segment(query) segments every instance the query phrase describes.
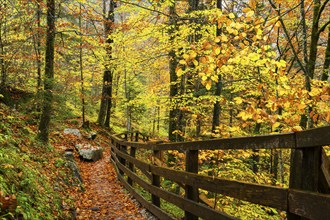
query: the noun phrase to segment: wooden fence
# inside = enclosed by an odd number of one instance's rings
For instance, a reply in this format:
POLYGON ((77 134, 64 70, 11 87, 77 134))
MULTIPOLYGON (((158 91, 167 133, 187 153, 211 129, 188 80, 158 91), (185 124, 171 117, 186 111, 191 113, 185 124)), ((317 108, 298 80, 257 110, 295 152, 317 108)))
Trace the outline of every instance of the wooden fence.
POLYGON ((207 140, 202 141, 167 143, 159 141, 149 141, 138 133, 131 134, 111 135, 111 160, 117 170, 118 179, 123 183, 125 187, 143 206, 160 219, 174 219, 160 207, 162 199, 177 206, 185 211, 185 219, 225 219, 237 219, 200 203, 199 194, 199 189, 232 197, 253 203, 270 207, 287 212, 288 219, 330 219, 330 197, 329 193, 330 179, 330 164, 321 147, 330 145, 330 125, 305 131, 282 134, 207 140), (291 153, 290 180, 289 188, 284 188, 266 185, 256 184, 239 181, 207 176, 198 174, 198 156, 200 150, 221 150, 233 149, 293 149, 291 153), (178 150, 185 153, 185 171, 179 171, 162 166, 161 155, 168 150, 178 150), (161 188, 161 177, 176 182, 185 189, 185 198, 161 188), (144 149, 152 152, 152 164, 135 158, 137 151, 144 149), (151 203, 145 199, 133 189, 133 183, 137 184, 152 195, 151 203), (147 178, 140 178, 142 172, 147 178), (136 169, 141 170, 138 174, 136 169), (140 138, 144 139, 143 143, 140 138))

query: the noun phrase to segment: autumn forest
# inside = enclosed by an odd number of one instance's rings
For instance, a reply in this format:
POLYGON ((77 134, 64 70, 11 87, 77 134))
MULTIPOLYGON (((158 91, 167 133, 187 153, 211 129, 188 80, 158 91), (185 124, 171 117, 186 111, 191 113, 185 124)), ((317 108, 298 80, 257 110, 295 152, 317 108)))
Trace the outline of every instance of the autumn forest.
MULTIPOLYGON (((74 177, 68 175, 70 169, 62 155, 64 150, 73 148, 81 140, 75 135, 61 134, 64 128, 78 128, 86 136, 97 133, 97 138, 85 138, 88 143, 101 146, 106 156, 104 160, 108 161, 109 134, 138 131, 149 139, 176 142, 204 140, 297 132, 330 125, 330 0, 244 0, 240 1, 232 0, 74 0, 0 0, 0 218, 8 219, 75 219, 115 219, 101 209, 86 212, 82 211, 90 199, 77 201, 85 195, 104 196, 88 188, 101 187, 85 176, 92 175, 93 170, 75 155, 86 190, 84 195, 74 177), (60 186, 52 187, 54 182, 60 186)), ((263 149, 259 150, 201 150, 198 156, 199 174, 288 188, 289 182, 291 149, 263 149)), ((280 210, 254 204, 219 194, 199 191, 205 195, 204 204, 241 219, 287 219, 286 213, 280 210)), ((171 169, 184 170, 184 152, 180 150, 169 150, 161 160, 171 169)), ((183 197, 182 186, 174 181, 164 179, 161 187, 183 197)), ((167 204, 165 208, 176 219, 184 218, 182 211, 167 204)), ((102 160, 99 166, 115 175, 113 168, 102 160)), ((152 157, 146 152, 136 156, 148 161, 152 157)), ((119 219, 142 219, 147 217, 134 214, 135 217, 123 217, 119 219)), ((329 157, 330 149, 325 147, 324 151, 329 157)), ((128 207, 135 207, 134 203, 129 203, 128 207)), ((143 190, 138 189, 143 197, 143 190)))

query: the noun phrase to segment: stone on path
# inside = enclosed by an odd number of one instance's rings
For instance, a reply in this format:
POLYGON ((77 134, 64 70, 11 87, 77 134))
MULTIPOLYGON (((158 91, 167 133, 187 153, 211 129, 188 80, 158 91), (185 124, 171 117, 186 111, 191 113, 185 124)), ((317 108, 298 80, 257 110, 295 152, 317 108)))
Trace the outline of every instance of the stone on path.
POLYGON ((66 150, 64 156, 67 161, 66 163, 67 167, 68 167, 72 170, 74 177, 78 179, 81 184, 83 181, 81 177, 79 169, 75 162, 74 158, 73 151, 69 150, 66 150))
POLYGON ((101 147, 97 146, 93 146, 90 144, 77 144, 75 146, 78 151, 78 153, 83 159, 87 160, 91 160, 95 162, 96 161, 101 159, 102 157, 102 153, 103 151, 101 147))
POLYGON ((65 128, 64 130, 64 134, 72 134, 80 138, 82 136, 79 130, 80 129, 65 128))

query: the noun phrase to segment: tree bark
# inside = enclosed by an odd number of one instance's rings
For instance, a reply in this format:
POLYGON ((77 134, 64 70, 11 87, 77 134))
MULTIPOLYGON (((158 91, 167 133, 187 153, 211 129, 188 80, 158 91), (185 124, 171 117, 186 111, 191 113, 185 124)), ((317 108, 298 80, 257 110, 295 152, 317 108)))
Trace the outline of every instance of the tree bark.
MULTIPOLYGON (((7 76, 6 71, 6 67, 4 58, 3 58, 5 54, 4 45, 3 41, 4 41, 3 33, 7 32, 6 31, 5 24, 5 18, 1 17, 0 18, 0 56, 1 54, 0 58, 1 74, 1 84, 0 84, 2 87, 6 85, 6 80, 7 76)), ((1 12, 2 10, 5 15, 6 6, 5 4, 1 5, 0 6, 1 12)))
POLYGON ((41 36, 40 31, 41 33, 41 12, 42 14, 41 7, 40 3, 41 5, 42 0, 38 0, 37 5, 37 26, 38 28, 36 36, 37 46, 36 50, 37 60, 37 91, 39 92, 41 89, 42 82, 41 73, 41 36))
POLYGON ((81 89, 81 93, 82 111, 82 127, 86 128, 88 127, 88 123, 86 123, 85 114, 85 98, 84 83, 83 64, 83 49, 82 28, 82 14, 81 16, 82 6, 80 2, 79 15, 79 30, 80 34, 79 51, 79 61, 80 71, 81 89))
MULTIPOLYGON (((214 103, 213 111, 212 126, 212 133, 215 133, 216 127, 218 127, 220 124, 220 120, 221 108, 219 100, 215 100, 217 101, 214 103)), ((221 94, 222 88, 222 83, 221 81, 222 79, 220 74, 219 77, 218 82, 216 82, 216 89, 214 94, 216 98, 219 98, 221 94)), ((222 10, 222 0, 217 0, 217 8, 221 10, 222 10)), ((222 31, 221 29, 217 28, 216 32, 216 36, 220 36, 222 31)))
POLYGON ((328 29, 328 34, 327 47, 325 53, 325 59, 323 69, 321 80, 323 81, 327 81, 329 77, 330 65, 330 25, 328 29))
POLYGON ((103 0, 104 27, 104 30, 106 42, 106 48, 107 56, 103 78, 103 84, 101 101, 100 108, 97 121, 100 126, 110 127, 110 119, 112 103, 112 90, 113 76, 113 72, 112 68, 109 63, 112 58, 112 49, 111 44, 114 41, 108 36, 112 33, 114 21, 114 10, 115 4, 113 0, 109 0, 109 10, 107 10, 106 0, 103 0))
MULTIPOLYGON (((177 95, 179 94, 178 77, 176 73, 176 68, 178 64, 178 62, 176 54, 174 49, 170 49, 172 50, 169 53, 169 62, 170 84, 170 99, 171 103, 175 102, 174 100, 177 95)), ((173 132, 177 130, 179 130, 179 124, 180 122, 178 120, 181 110, 177 108, 175 103, 174 108, 170 108, 169 117, 169 132, 168 136, 170 141, 179 141, 181 140, 180 135, 174 134, 173 132)), ((169 14, 173 16, 170 17, 170 25, 174 27, 169 31, 169 35, 171 35, 175 32, 176 26, 176 22, 174 17, 175 13, 175 5, 171 5, 169 8, 169 14)), ((173 42, 175 36, 171 36, 169 41, 173 42)))
POLYGON ((43 105, 42 112, 39 125, 39 132, 38 136, 40 140, 44 142, 48 142, 49 134, 49 125, 51 117, 52 105, 53 95, 52 93, 54 81, 54 54, 55 32, 55 0, 47 0, 47 33, 46 42, 45 65, 44 91, 43 105))
MULTIPOLYGON (((310 49, 309 54, 309 58, 307 66, 308 75, 310 79, 309 80, 314 78, 315 67, 316 63, 317 53, 318 45, 317 45, 319 38, 319 22, 320 16, 318 16, 320 12, 320 9, 321 5, 320 0, 314 0, 313 19, 312 29, 311 38, 310 49)), ((307 86, 308 91, 310 91, 310 86, 311 85, 307 86)))

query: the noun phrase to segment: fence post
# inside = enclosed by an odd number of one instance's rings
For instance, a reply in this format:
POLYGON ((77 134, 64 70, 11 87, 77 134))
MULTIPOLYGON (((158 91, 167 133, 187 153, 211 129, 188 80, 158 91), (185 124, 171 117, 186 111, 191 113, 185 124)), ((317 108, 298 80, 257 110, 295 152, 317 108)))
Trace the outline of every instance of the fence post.
POLYGON ((136 132, 135 137, 135 142, 138 142, 139 140, 139 132, 136 132))
MULTIPOLYGON (((291 155, 290 175, 290 179, 289 188, 309 191, 316 192, 318 191, 320 175, 321 159, 321 151, 322 147, 318 146, 305 148, 298 148, 304 145, 304 140, 299 133, 295 133, 296 141, 296 149, 292 150, 291 155)), ((292 213, 288 210, 287 218, 290 220, 294 220, 303 219, 303 218, 297 215, 292 213)))
MULTIPOLYGON (((119 144, 118 145, 118 149, 124 153, 128 154, 127 153, 127 146, 119 144)), ((126 166, 126 160, 123 158, 119 156, 119 162, 125 166, 126 166)), ((119 171, 120 175, 124 175, 124 172, 119 169, 119 171)))
MULTIPOLYGON (((135 157, 136 153, 136 148, 131 146, 130 149, 130 155, 131 157, 135 157)), ((129 163, 129 168, 133 173, 134 171, 134 164, 130 162, 129 163)), ((133 181, 132 179, 128 177, 127 181, 129 185, 133 186, 131 185, 133 185, 133 181)))
MULTIPOLYGON (((162 154, 160 150, 153 150, 153 164, 156 165, 157 165, 157 159, 160 160, 162 160, 162 154)), ((152 184, 153 186, 160 187, 161 183, 161 180, 159 175, 156 175, 152 173, 152 184)), ((160 198, 157 196, 152 194, 152 202, 155 206, 160 207, 160 198)), ((162 141, 151 141, 153 142, 148 142, 151 143, 152 145, 156 145, 162 143, 162 141)))
MULTIPOLYGON (((198 150, 187 150, 186 153, 186 165, 185 163, 186 170, 187 172, 198 173, 198 150)), ((199 195, 198 188, 193 186, 187 185, 185 187, 185 197, 196 202, 198 202, 199 198, 199 195)), ((185 219, 188 220, 198 220, 198 216, 196 216, 189 212, 185 211, 185 219)))

